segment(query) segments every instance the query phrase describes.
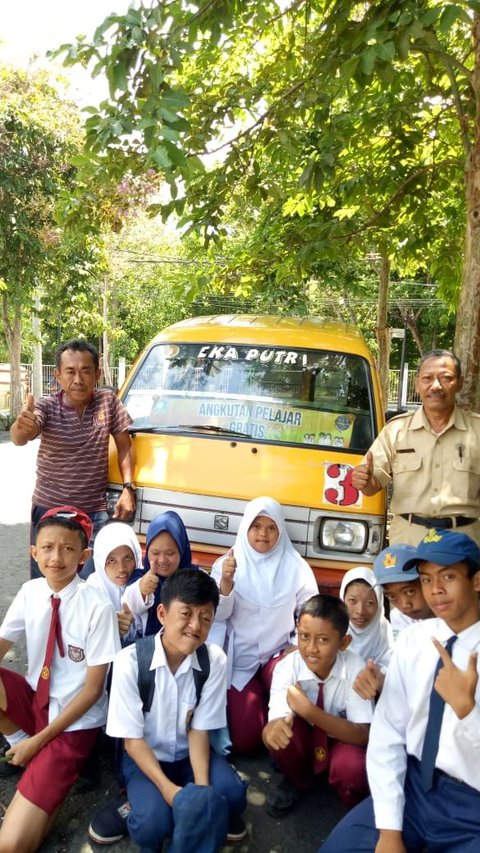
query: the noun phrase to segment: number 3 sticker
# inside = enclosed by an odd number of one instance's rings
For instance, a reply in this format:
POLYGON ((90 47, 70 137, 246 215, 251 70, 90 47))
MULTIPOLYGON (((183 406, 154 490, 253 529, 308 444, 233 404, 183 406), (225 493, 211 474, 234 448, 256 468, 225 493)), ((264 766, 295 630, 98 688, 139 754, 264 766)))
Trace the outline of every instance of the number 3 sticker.
POLYGON ((362 505, 362 495, 352 484, 352 479, 353 467, 345 464, 327 463, 325 473, 324 500, 328 503, 339 506, 362 505))

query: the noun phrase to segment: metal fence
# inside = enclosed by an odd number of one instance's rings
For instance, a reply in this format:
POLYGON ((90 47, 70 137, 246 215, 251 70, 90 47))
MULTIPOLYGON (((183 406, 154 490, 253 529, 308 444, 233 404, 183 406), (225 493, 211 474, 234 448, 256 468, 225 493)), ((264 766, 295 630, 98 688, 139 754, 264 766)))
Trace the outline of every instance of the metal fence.
MULTIPOLYGON (((43 394, 48 395, 56 392, 58 388, 54 375, 55 365, 44 364, 42 368, 42 380, 43 394)), ((389 408, 397 407, 400 376, 400 370, 389 370, 389 387, 388 404, 389 408)), ((408 406, 417 405, 419 401, 418 397, 415 392, 415 378, 416 372, 413 370, 408 370, 408 377, 406 401, 408 406)), ((22 364, 22 381, 24 385, 25 394, 31 391, 32 385, 32 364, 22 364)), ((130 365, 125 365, 125 368, 120 369, 118 365, 110 368, 113 387, 117 388, 123 379, 124 369, 128 373, 130 365)))

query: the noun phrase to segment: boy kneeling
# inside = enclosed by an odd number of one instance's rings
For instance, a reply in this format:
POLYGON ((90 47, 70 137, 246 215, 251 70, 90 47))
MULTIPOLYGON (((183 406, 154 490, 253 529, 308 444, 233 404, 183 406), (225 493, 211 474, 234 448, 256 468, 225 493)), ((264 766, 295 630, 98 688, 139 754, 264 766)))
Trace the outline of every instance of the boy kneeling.
POLYGON ((315 595, 301 606, 298 619, 298 649, 279 662, 274 670, 270 696, 269 721, 263 731, 263 738, 284 778, 278 787, 272 789, 267 796, 267 812, 276 817, 286 814, 301 796, 301 791, 311 787, 317 774, 328 771, 328 779, 345 805, 352 806, 368 794, 365 764, 365 752, 373 710, 373 702, 361 698, 352 688, 356 676, 364 667, 363 658, 348 649, 351 639, 347 633, 349 622, 347 607, 340 599, 327 595, 315 595))
MULTIPOLYGON (((133 645, 121 650, 114 663, 107 728, 108 735, 126 739, 123 768, 131 810, 127 819, 129 835, 144 852, 160 850, 165 839, 171 838, 171 849, 178 853, 214 853, 226 840, 230 824, 240 818, 246 806, 245 785, 228 762, 210 750, 208 731, 226 725, 226 655, 215 645, 207 646, 210 665, 198 702, 193 671, 201 668, 196 652, 206 639, 214 618, 219 596, 217 585, 205 571, 179 570, 164 583, 157 613, 162 629, 155 637, 155 646, 150 668, 155 670, 154 693, 150 709, 144 713, 138 682, 137 647, 133 645)), ((96 841, 96 818, 88 833, 96 841)))
POLYGON ((12 766, 26 767, 0 829, 0 850, 30 853, 38 849, 96 741, 106 718, 107 698, 105 684, 109 665, 120 647, 116 615, 113 606, 77 576, 77 568, 90 555, 87 545, 92 533, 92 525, 88 516, 74 507, 59 507, 46 511, 37 526, 36 543, 31 550, 44 577, 31 580, 24 584, 11 604, 0 628, 0 661, 15 641, 25 635, 29 668, 26 677, 7 669, 0 668, 0 728, 11 745, 6 754, 12 766))

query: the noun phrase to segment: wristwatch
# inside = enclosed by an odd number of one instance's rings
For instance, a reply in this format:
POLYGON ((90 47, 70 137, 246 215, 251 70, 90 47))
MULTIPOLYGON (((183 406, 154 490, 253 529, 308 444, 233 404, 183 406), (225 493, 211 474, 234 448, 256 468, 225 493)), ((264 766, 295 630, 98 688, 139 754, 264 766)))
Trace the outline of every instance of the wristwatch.
POLYGON ((123 489, 127 489, 132 492, 136 494, 136 485, 133 481, 131 482, 127 482, 123 483, 123 489))

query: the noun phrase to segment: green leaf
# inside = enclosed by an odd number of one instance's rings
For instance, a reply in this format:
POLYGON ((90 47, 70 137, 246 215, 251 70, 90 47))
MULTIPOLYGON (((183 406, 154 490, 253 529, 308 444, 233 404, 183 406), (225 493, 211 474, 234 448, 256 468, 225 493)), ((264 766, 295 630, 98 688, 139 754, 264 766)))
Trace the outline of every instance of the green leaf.
POLYGON ((448 4, 444 8, 439 21, 439 31, 444 34, 448 33, 454 24, 458 19, 462 19, 465 22, 469 23, 469 18, 464 9, 457 5, 453 4, 448 4))
POLYGON ((339 70, 340 72, 340 76, 342 80, 347 80, 353 77, 358 67, 360 60, 359 56, 352 56, 346 61, 342 63, 339 70))
POLYGON ((361 54, 360 59, 360 67, 363 73, 368 76, 372 74, 377 56, 377 46, 371 46, 365 51, 361 54))

